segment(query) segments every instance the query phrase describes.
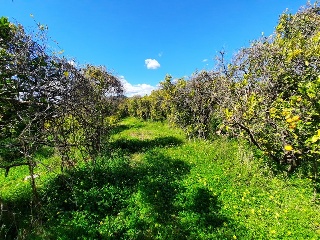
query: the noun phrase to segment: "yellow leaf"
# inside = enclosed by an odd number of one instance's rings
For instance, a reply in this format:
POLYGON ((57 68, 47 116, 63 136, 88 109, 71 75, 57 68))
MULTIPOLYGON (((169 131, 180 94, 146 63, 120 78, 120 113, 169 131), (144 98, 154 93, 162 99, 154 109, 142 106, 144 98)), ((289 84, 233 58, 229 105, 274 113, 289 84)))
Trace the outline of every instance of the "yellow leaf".
POLYGON ((65 72, 63 73, 67 78, 69 76, 69 72, 65 72))

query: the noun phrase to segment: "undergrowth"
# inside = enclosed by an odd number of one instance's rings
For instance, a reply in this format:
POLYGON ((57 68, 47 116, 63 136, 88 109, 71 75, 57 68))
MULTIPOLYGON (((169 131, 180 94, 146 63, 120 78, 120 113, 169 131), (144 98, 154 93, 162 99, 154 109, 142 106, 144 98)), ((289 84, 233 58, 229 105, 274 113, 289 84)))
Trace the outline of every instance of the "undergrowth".
MULTIPOLYGON (((58 161, 54 155, 45 157, 46 167, 39 165, 36 169, 40 176, 37 180, 42 201, 41 214, 41 222, 31 230, 28 227, 30 209, 21 210, 21 206, 27 206, 31 191, 27 181, 22 180, 29 172, 23 167, 10 170, 8 178, 4 178, 4 172, 0 175, 1 191, 1 198, 13 204, 15 211, 21 215, 17 238, 34 239, 316 239, 320 238, 320 214, 319 204, 312 202, 313 190, 311 181, 302 177, 297 173, 289 176, 279 173, 275 174, 260 155, 253 149, 244 143, 233 140, 222 138, 213 141, 187 140, 181 130, 171 128, 165 123, 144 122, 133 118, 126 118, 114 131, 109 148, 109 152, 99 158, 95 164, 83 163, 68 171, 60 173, 54 163, 58 161)), ((1 229, 3 237, 6 229, 11 229, 7 226, 1 229)), ((14 235, 6 234, 8 239, 14 235)))

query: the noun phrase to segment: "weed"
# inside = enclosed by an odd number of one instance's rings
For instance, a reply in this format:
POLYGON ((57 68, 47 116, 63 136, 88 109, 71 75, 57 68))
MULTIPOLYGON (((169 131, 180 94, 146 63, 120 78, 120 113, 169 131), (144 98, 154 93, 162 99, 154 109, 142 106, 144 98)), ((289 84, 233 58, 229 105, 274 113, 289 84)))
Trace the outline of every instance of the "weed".
MULTIPOLYGON (((275 173, 266 163, 262 155, 250 146, 238 141, 218 137, 213 142, 200 140, 187 141, 181 131, 170 128, 164 123, 145 122, 129 117, 123 121, 111 139, 109 153, 98 158, 95 164, 83 162, 62 174, 56 171, 50 172, 45 166, 37 166, 36 171, 41 177, 36 180, 40 183, 42 202, 42 227, 28 229, 28 209, 24 207, 26 213, 21 210, 28 201, 29 186, 22 178, 28 171, 23 167, 12 170, 7 178, 0 177, 1 187, 1 197, 11 201, 20 215, 22 223, 17 222, 18 234, 26 239, 107 239, 318 239, 320 235, 320 207, 312 201, 312 182, 298 173, 289 177, 281 173, 275 173), (25 196, 20 201, 18 196, 25 196)), ((55 170, 55 156, 49 154, 41 160, 55 170)))

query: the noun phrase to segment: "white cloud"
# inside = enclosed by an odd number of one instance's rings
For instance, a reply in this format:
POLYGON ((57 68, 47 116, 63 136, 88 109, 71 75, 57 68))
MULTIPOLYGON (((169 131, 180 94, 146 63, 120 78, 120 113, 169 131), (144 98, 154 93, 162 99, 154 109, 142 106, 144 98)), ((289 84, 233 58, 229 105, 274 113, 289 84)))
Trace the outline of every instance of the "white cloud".
POLYGON ((151 92, 152 91, 156 89, 157 88, 148 84, 139 84, 133 85, 128 82, 124 77, 125 76, 120 76, 120 79, 124 87, 125 93, 125 94, 127 97, 131 97, 135 95, 139 95, 142 96, 150 94, 151 92))
POLYGON ((202 60, 202 62, 207 62, 208 60, 209 59, 206 59, 202 60))
POLYGON ((156 69, 160 67, 160 65, 158 61, 154 59, 146 59, 145 62, 147 68, 150 69, 156 69))

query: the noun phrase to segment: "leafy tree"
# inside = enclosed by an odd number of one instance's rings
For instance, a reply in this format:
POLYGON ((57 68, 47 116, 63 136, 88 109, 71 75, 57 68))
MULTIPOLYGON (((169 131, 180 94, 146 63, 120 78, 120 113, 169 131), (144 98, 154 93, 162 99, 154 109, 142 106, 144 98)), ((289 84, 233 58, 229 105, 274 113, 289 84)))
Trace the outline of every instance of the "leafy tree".
POLYGON ((56 79, 60 78, 56 60, 47 54, 45 47, 33 41, 31 37, 25 33, 22 26, 10 24, 6 18, 1 18, 0 23, 1 28, 0 45, 0 56, 1 62, 0 71, 1 93, 0 91, 1 113, 0 123, 1 127, 0 135, 1 137, 1 162, 6 162, 7 173, 11 166, 23 164, 34 165, 30 163, 32 154, 42 145, 46 138, 42 131, 45 121, 53 116, 57 94, 59 87, 56 83, 56 79), (23 161, 16 162, 19 158, 24 158, 23 161), (30 159, 26 162, 22 162, 28 159, 30 159))
POLYGON ((298 166, 312 167, 313 177, 316 183, 319 157, 319 143, 319 96, 320 70, 320 9, 318 5, 309 5, 294 14, 285 13, 281 15, 275 34, 269 37, 253 42, 252 46, 241 50, 234 60, 233 64, 229 67, 227 73, 232 83, 226 96, 221 105, 221 109, 224 121, 224 125, 232 135, 237 136, 241 135, 246 136, 259 148, 278 163, 282 165, 288 166, 288 171, 292 171, 298 166))
POLYGON ((113 103, 114 103, 117 97, 123 93, 123 88, 120 80, 107 71, 104 66, 96 67, 88 64, 82 71, 85 78, 84 79, 85 83, 81 85, 81 89, 76 98, 78 103, 81 103, 81 106, 76 107, 77 111, 73 113, 77 120, 83 130, 85 139, 84 139, 83 143, 88 152, 93 158, 102 151, 108 137, 110 128, 110 124, 108 117, 115 114, 113 103), (86 89, 82 87, 86 85, 86 89), (83 109, 83 111, 79 111, 79 109, 83 109))
POLYGON ((11 167, 23 165, 28 165, 30 173, 34 199, 34 205, 40 204, 37 195, 37 191, 33 174, 36 164, 34 156, 43 145, 57 148, 62 156, 62 166, 75 164, 73 160, 69 157, 73 150, 79 149, 93 160, 102 150, 111 125, 110 121, 107 117, 114 113, 114 101, 123 92, 120 80, 107 71, 104 67, 96 67, 88 64, 85 68, 79 68, 63 57, 58 57, 47 48, 46 41, 45 29, 40 25, 38 33, 27 34, 22 26, 10 23, 7 18, 1 17, 0 22, 0 143, 0 168, 5 168, 7 175, 11 167))
POLYGON ((146 119, 161 120, 166 118, 172 123, 181 127, 191 136, 207 138, 214 133, 225 133, 233 137, 245 137, 255 145, 281 167, 291 172, 302 165, 316 185, 319 166, 320 121, 319 116, 320 53, 320 8, 318 2, 313 5, 309 3, 296 14, 286 12, 281 15, 274 34, 269 37, 264 37, 253 42, 250 47, 241 49, 230 63, 226 63, 223 51, 221 53, 217 67, 212 71, 196 72, 188 81, 182 80, 173 83, 171 76, 167 75, 164 81, 160 83, 160 89, 153 91, 150 96, 128 99, 128 112, 136 116, 146 119))
MULTIPOLYGON (((10 23, 6 18, 2 17, 0 20, 0 105, 1 112, 0 117, 0 167, 6 169, 6 176, 12 166, 28 165, 31 178, 31 184, 34 198, 32 204, 34 207, 39 205, 39 201, 34 178, 34 168, 36 164, 34 160, 34 155, 41 146, 49 144, 45 128, 45 122, 54 117, 56 107, 58 104, 64 81, 59 69, 60 61, 54 57, 49 55, 45 46, 40 43, 34 41, 30 35, 26 34, 22 26, 10 23)), ((35 37, 42 41, 42 31, 35 37)))
POLYGON ((214 107, 213 108, 211 99, 212 85, 213 82, 210 73, 202 71, 204 72, 194 74, 194 75, 189 81, 179 80, 176 85, 176 90, 172 98, 172 105, 173 113, 170 119, 173 123, 183 128, 191 138, 195 136, 203 138, 208 137, 210 124, 209 123, 214 107))

